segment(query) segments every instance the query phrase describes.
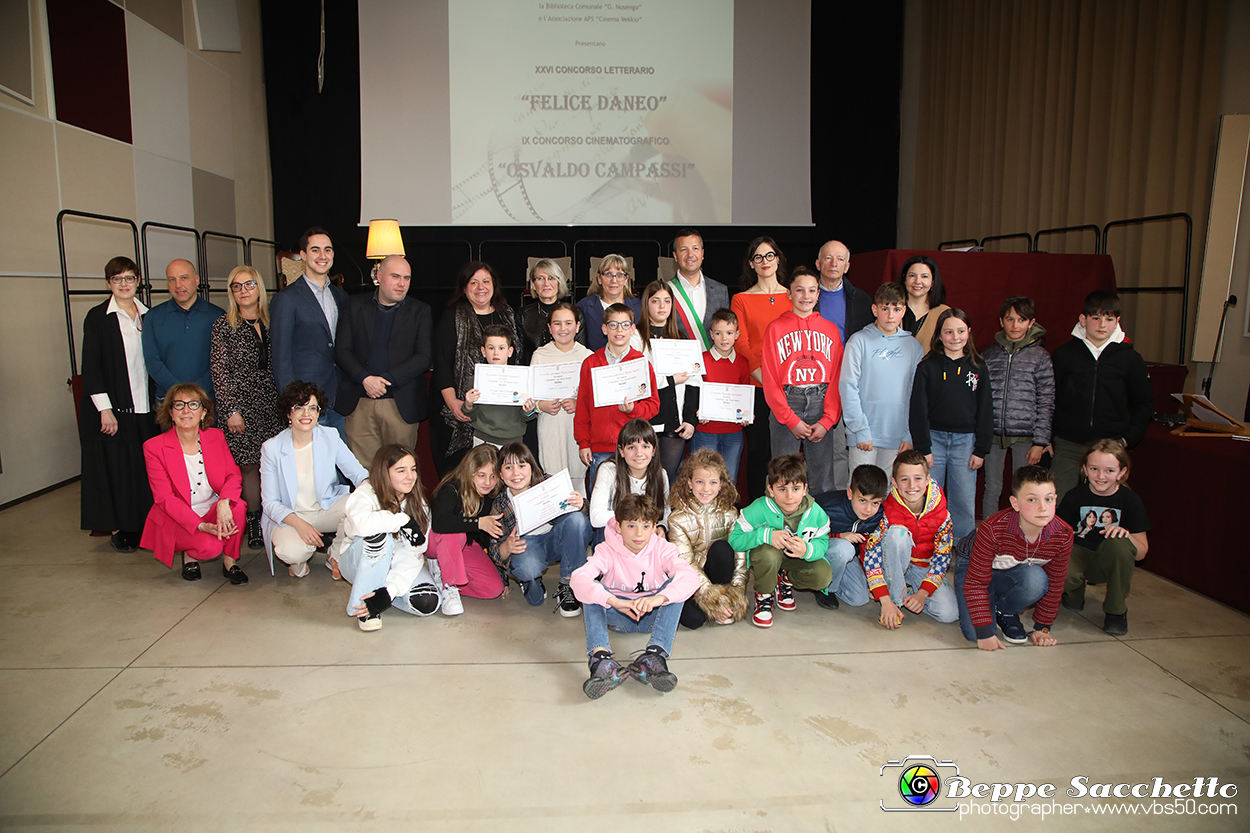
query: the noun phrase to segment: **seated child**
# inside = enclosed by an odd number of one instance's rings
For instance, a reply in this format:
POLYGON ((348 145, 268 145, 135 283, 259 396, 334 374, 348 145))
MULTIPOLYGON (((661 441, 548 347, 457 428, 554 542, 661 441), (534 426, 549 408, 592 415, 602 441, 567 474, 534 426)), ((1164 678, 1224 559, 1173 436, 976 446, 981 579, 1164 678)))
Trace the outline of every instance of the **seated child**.
POLYGON ((996 512, 984 520, 975 533, 958 542, 954 580, 962 634, 984 651, 1003 648, 995 632, 1001 627, 1005 641, 1015 644, 1033 643, 1044 648, 1058 643, 1049 633, 1059 606, 1073 540, 1072 528, 1056 515, 1056 493, 1052 472, 1035 464, 1018 468, 1012 479, 1011 509, 996 512), (1032 633, 1027 635, 1018 614, 1035 603, 1032 633))
POLYGON ((464 613, 460 594, 473 598, 494 599, 503 595, 505 585, 486 552, 491 536, 500 532, 499 517, 489 514, 499 487, 496 469, 496 451, 490 445, 480 445, 470 450, 456 467, 446 475, 434 490, 431 508, 431 527, 427 556, 437 562, 441 572, 444 616, 464 613))
MULTIPOLYGON (((702 383, 714 383, 752 385, 747 357, 734 350, 739 334, 738 316, 730 309, 722 308, 712 313, 710 335, 713 347, 703 354, 705 372, 702 377, 692 377, 686 388, 687 401, 685 413, 698 415, 702 383)), ((728 482, 736 483, 743 445, 745 419, 737 422, 711 421, 699 418, 690 446, 691 451, 705 447, 719 453, 724 460, 728 473, 728 482)))
POLYGON ((880 624, 891 629, 900 627, 904 616, 900 606, 918 614, 923 612, 946 624, 958 620, 958 605, 953 590, 943 582, 952 554, 952 522, 942 490, 929 478, 929 465, 922 453, 913 449, 897 455, 893 467, 894 488, 883 505, 884 517, 862 546, 866 584, 862 586, 846 581, 841 584, 839 596, 850 605, 859 606, 874 598, 881 604, 880 624))
POLYGON ((699 588, 685 604, 680 623, 690 629, 697 629, 710 619, 720 624, 731 624, 744 618, 746 610, 745 588, 747 567, 745 553, 735 552, 726 539, 738 517, 737 492, 724 459, 710 448, 692 450, 681 469, 670 494, 669 540, 677 546, 679 554, 696 570, 700 579, 699 588))
POLYGON ((660 523, 660 533, 666 537, 669 483, 667 474, 661 465, 658 439, 651 425, 642 419, 632 419, 621 429, 614 454, 597 469, 589 503, 589 518, 594 531, 592 546, 596 546, 604 540, 604 529, 612 518, 617 496, 627 494, 648 494, 656 504, 664 508, 664 517, 660 523))
POLYGON ((803 456, 797 453, 774 458, 769 462, 766 483, 766 494, 745 508, 733 528, 728 539, 733 550, 747 552, 749 565, 754 573, 755 601, 752 623, 761 628, 771 627, 773 620, 774 593, 776 608, 786 611, 795 610, 794 588, 822 590, 829 586, 833 569, 824 557, 829 541, 829 520, 824 511, 807 492, 807 472, 803 456))
POLYGON ((1130 468, 1129 456, 1123 444, 1115 440, 1103 439, 1089 444, 1079 462, 1084 481, 1065 495, 1058 509, 1058 516, 1077 530, 1062 598, 1063 606, 1079 611, 1084 608, 1086 583, 1106 583, 1104 632, 1117 636, 1126 634, 1128 630, 1126 597, 1129 592, 1135 562, 1144 558, 1148 550, 1147 533, 1151 527, 1141 498, 1126 486, 1130 468), (1077 521, 1091 517, 1096 520, 1091 524, 1077 521))
MULTIPOLYGON (((509 443, 523 441, 526 430, 525 424, 537 417, 538 409, 532 398, 513 405, 486 404, 476 405, 482 393, 475 388, 466 392, 463 407, 464 412, 470 416, 474 432, 474 445, 488 444, 498 448, 509 443)), ((512 329, 503 325, 488 325, 483 330, 483 344, 480 350, 489 365, 506 365, 514 352, 512 329)))
MULTIPOLYGON (((837 491, 817 495, 815 499, 828 516, 830 525, 830 539, 826 557, 832 568, 833 574, 829 587, 815 592, 818 605, 827 609, 838 609, 841 586, 845 581, 856 586, 867 587, 862 564, 856 557, 868 535, 878 527, 884 515, 882 504, 889 492, 889 481, 884 471, 876 466, 865 464, 856 467, 851 476, 851 484, 845 492, 837 491)), ((884 286, 897 287, 893 283, 884 286)))
POLYGON ((678 556, 676 546, 653 534, 663 511, 648 495, 628 495, 616 503, 615 517, 608 524, 605 541, 596 548, 594 554, 572 574, 571 585, 578 600, 583 604, 590 674, 582 689, 590 699, 597 699, 631 675, 661 692, 672 691, 678 678, 667 669, 667 662, 685 601, 698 589, 699 579, 693 568, 678 556), (651 638, 646 650, 626 668, 613 658, 607 629, 611 628, 620 632, 651 632, 651 638))

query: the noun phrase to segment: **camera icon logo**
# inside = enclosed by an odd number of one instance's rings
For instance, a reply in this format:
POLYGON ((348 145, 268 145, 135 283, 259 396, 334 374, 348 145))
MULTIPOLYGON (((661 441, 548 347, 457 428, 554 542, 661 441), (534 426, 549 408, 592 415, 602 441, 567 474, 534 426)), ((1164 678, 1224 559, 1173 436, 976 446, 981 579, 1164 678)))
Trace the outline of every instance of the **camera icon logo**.
POLYGON ((940 802, 942 787, 946 780, 959 774, 958 766, 951 760, 939 761, 931 756, 912 755, 902 760, 891 760, 881 767, 881 776, 891 778, 890 798, 881 800, 881 808, 886 812, 903 811, 952 811, 957 809, 953 802, 940 802), (945 803, 952 806, 940 806, 945 803))

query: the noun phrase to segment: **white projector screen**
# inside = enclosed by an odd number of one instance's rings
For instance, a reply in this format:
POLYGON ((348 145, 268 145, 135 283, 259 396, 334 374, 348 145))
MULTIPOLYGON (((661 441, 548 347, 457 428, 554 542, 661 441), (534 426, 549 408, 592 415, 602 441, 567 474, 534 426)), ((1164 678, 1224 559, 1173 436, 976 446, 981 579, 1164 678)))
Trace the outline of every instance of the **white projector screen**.
POLYGON ((361 123, 361 225, 374 218, 395 218, 404 226, 550 224, 623 225, 715 224, 810 225, 810 0, 777 0, 768 4, 743 0, 629 0, 619 3, 524 0, 358 0, 360 31, 361 123))

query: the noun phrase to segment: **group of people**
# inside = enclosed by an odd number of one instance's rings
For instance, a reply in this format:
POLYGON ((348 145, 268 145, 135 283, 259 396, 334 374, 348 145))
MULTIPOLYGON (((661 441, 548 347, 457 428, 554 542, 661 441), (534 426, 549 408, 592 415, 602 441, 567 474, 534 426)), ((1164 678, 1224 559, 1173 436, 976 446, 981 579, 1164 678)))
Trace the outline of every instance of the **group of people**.
POLYGON ((918 254, 871 296, 849 283, 850 251, 838 240, 821 246, 814 266, 790 269, 774 239, 757 237, 746 248, 738 293, 704 275, 702 235, 685 228, 672 241, 677 275, 649 283, 636 298, 628 260, 611 254, 598 261, 588 295, 574 305, 560 264, 541 259, 528 270, 531 303, 513 311, 491 266, 469 261, 436 328, 429 305, 408 296, 412 271, 404 257, 387 257, 377 267, 375 291, 350 298, 329 280, 334 248, 326 231, 313 227, 299 241, 305 272, 270 301, 258 273, 246 265, 230 272, 226 311, 199 297, 194 265, 177 259, 165 270, 171 299, 149 311, 135 298, 139 269, 123 256, 105 265, 111 298, 87 313, 83 349, 83 528, 110 531, 116 550, 150 549, 168 567, 181 550, 183 578, 199 579, 201 561, 223 556, 223 574, 235 585, 249 581, 237 563, 244 538, 302 579, 319 549, 332 576, 352 583, 345 611, 371 632, 391 606, 418 615, 464 613, 461 597, 502 598, 514 580, 530 606, 546 600, 545 570, 559 564, 554 607, 564 617, 584 616, 590 672, 583 691, 594 699, 631 676, 665 692, 677 683, 666 664, 677 627, 740 621, 770 628, 775 612, 794 610, 796 590, 811 590, 822 608, 878 602, 882 626, 897 629, 908 612, 954 623, 982 649, 1013 643, 1055 644, 1049 632, 1059 605, 1082 608, 1086 583, 1107 583, 1104 631, 1125 634, 1132 565, 1146 555, 1149 525, 1143 504, 1126 486, 1129 448, 1144 437, 1152 402, 1146 366, 1120 328, 1115 293, 1091 292, 1070 340, 1050 355, 1031 299, 1013 295, 1001 305, 1000 330, 982 354, 975 348, 968 314, 949 306, 937 262, 918 254), (483 402, 477 365, 570 364, 579 371, 577 388, 562 398, 483 402), (567 471, 570 487, 559 515, 531 529, 520 524, 515 502, 527 489, 567 471), (710 383, 740 386, 755 408, 737 419, 704 419, 700 392, 710 383), (593 395, 600 369, 637 361, 645 383, 618 402, 593 395), (440 483, 426 498, 415 453, 418 425, 427 419, 440 483), (607 630, 651 631, 650 645, 627 666, 613 659, 607 630), (695 340, 691 372, 656 372, 663 340, 695 340), (986 468, 983 522, 975 523, 977 470, 986 468), (1011 455, 1009 508, 999 511, 1007 454, 1011 455), (1018 616, 1033 604, 1033 632, 1027 634, 1018 616), (740 482, 750 503, 738 512, 740 482))

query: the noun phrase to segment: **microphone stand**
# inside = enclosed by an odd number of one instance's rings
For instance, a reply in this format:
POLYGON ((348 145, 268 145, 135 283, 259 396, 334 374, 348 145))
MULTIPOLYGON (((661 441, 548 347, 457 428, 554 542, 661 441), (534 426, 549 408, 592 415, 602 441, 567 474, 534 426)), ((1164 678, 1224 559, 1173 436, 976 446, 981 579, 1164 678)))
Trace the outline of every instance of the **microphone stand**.
POLYGON ((1230 295, 1224 304, 1220 323, 1214 348, 1210 367, 1206 378, 1202 384, 1203 394, 1210 400, 1212 378, 1216 360, 1222 340, 1222 336, 1229 308, 1237 306, 1237 299, 1236 295, 1230 295))

